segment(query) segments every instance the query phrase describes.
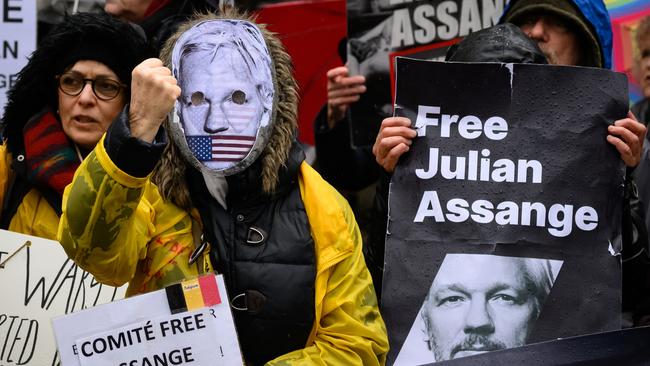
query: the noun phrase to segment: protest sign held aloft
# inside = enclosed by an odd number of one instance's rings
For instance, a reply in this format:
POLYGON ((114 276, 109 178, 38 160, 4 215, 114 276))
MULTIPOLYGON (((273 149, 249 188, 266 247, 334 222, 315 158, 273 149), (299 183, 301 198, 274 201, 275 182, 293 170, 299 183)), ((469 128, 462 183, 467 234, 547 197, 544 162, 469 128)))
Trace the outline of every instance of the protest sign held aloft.
POLYGON ((207 274, 193 279, 189 279, 161 290, 151 292, 54 319, 53 325, 63 366, 110 366, 182 365, 186 364, 205 365, 243 365, 237 336, 222 275, 207 274))
POLYGON ((348 64, 351 74, 360 74, 366 77, 367 92, 362 94, 359 101, 352 105, 352 113, 351 136, 353 145, 361 146, 373 144, 382 118, 387 117, 392 113, 391 81, 394 75, 392 65, 394 56, 407 56, 420 59, 443 60, 448 46, 455 43, 468 34, 496 25, 505 7, 506 0, 369 0, 367 1, 348 1, 348 64))
POLYGON ((58 242, 8 231, 0 230, 0 290, 2 297, 0 304, 0 365, 54 366, 59 364, 54 337, 51 326, 51 318, 115 300, 123 297, 127 286, 119 288, 103 285, 97 282, 93 276, 79 268, 73 261, 69 259, 58 242))
POLYGON ((600 69, 544 65, 444 63, 397 58, 396 115, 410 118, 418 133, 408 154, 402 159, 392 178, 389 199, 389 218, 382 303, 392 351, 388 363, 422 364, 553 339, 620 328, 621 276, 619 258, 624 166, 615 148, 606 142, 607 125, 627 114, 627 89, 625 76, 600 69))

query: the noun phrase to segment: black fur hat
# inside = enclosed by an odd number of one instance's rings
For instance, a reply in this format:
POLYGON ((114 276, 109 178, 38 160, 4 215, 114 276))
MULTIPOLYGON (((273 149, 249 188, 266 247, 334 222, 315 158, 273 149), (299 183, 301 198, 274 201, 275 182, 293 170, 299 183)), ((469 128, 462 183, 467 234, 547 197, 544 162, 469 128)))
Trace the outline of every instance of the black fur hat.
POLYGON ((8 148, 14 154, 22 150, 23 146, 22 130, 26 122, 33 116, 47 108, 53 111, 58 110, 57 85, 55 77, 79 60, 93 60, 103 63, 116 73, 122 83, 130 86, 132 69, 143 60, 153 55, 142 31, 130 24, 116 19, 107 14, 87 13, 81 13, 68 16, 44 38, 30 57, 27 65, 19 72, 16 83, 8 93, 7 101, 1 123, 2 137, 8 148))

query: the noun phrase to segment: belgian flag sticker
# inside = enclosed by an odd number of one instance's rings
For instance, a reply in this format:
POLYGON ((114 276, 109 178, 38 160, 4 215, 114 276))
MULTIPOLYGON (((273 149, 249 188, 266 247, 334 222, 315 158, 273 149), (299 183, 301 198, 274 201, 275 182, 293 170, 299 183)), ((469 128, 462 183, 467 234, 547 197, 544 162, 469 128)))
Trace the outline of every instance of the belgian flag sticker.
POLYGON ((174 314, 186 311, 190 311, 202 308, 220 304, 221 300, 216 280, 215 274, 208 274, 195 278, 186 280, 180 283, 169 286, 165 288, 171 313, 174 314))

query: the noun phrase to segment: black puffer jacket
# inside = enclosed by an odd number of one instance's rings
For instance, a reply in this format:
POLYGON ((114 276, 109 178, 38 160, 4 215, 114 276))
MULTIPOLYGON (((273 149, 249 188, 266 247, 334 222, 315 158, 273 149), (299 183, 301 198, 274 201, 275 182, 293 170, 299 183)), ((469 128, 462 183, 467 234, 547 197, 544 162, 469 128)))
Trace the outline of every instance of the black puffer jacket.
POLYGON ((196 170, 188 170, 188 179, 193 201, 200 212, 206 241, 219 245, 212 245, 211 261, 217 271, 224 274, 233 309, 233 314, 243 353, 251 365, 259 365, 286 353, 304 347, 314 323, 314 309, 316 265, 313 239, 298 183, 298 169, 304 158, 304 152, 295 142, 285 167, 281 169, 276 190, 273 194, 264 194, 261 188, 260 159, 244 172, 227 178, 229 190, 227 197, 227 209, 222 208, 209 194, 203 176, 196 170))

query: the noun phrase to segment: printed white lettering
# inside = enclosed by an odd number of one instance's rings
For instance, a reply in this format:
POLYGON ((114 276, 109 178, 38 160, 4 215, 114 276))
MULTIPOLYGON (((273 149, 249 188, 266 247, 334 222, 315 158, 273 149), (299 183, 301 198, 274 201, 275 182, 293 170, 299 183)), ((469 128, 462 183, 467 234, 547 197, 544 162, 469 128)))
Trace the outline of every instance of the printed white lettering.
POLYGON ((445 203, 446 212, 442 210, 443 205, 440 200, 437 191, 424 191, 420 204, 413 221, 423 223, 425 219, 431 217, 436 222, 444 222, 463 223, 469 220, 482 224, 512 225, 531 226, 545 228, 553 237, 566 237, 572 233, 574 221, 577 228, 584 231, 593 231, 598 225, 598 217, 594 208, 589 206, 583 206, 577 209, 574 216, 574 205, 552 204, 548 210, 543 202, 523 202, 519 204, 509 201, 500 202, 496 206, 489 200, 479 199, 470 203, 466 200, 461 198, 451 198, 445 203))

